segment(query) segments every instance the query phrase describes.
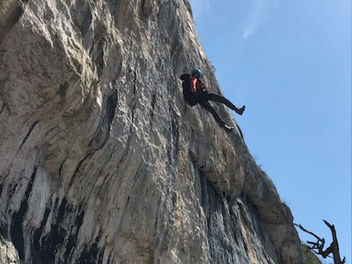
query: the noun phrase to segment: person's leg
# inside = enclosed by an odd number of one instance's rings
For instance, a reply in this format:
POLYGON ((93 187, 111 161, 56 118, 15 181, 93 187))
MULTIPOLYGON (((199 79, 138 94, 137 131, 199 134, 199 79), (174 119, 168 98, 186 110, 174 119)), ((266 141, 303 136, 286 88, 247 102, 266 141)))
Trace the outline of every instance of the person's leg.
POLYGON ((242 115, 243 111, 245 110, 245 106, 243 106, 240 108, 238 108, 226 98, 220 95, 211 93, 206 93, 208 94, 204 95, 209 100, 222 103, 229 107, 229 108, 233 110, 237 113, 241 115, 242 115))
POLYGON ((202 98, 199 93, 189 92, 190 93, 185 93, 184 96, 185 101, 191 106, 193 106, 197 104, 202 98))
POLYGON ((190 94, 184 94, 184 98, 187 103, 191 106, 193 106, 197 104, 198 102, 196 97, 189 93, 190 94))
POLYGON ((211 113, 216 121, 219 125, 219 126, 223 128, 227 131, 231 132, 233 128, 227 125, 226 124, 220 117, 215 110, 209 103, 208 101, 204 100, 203 100, 199 102, 199 103, 202 107, 203 108, 211 113))

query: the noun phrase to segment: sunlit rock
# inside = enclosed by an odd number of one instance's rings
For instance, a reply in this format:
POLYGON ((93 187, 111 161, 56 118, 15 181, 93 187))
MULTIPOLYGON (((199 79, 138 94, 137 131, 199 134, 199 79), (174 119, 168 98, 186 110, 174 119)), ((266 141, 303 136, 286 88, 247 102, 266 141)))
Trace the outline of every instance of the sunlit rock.
MULTIPOLYGON (((167 0, 73 1, 47 0, 25 1, 3 0, 0 6, 0 229, 1 238, 0 250, 11 263, 65 263, 249 263, 302 263, 300 244, 289 208, 282 204, 273 183, 254 161, 237 129, 231 133, 227 133, 217 125, 210 114, 197 106, 191 108, 184 103, 179 76, 197 66, 202 68, 206 82, 213 92, 222 93, 212 69, 201 46, 194 27, 188 0, 167 0)), ((231 124, 237 127, 232 115, 222 106, 216 106, 217 111, 231 124)))

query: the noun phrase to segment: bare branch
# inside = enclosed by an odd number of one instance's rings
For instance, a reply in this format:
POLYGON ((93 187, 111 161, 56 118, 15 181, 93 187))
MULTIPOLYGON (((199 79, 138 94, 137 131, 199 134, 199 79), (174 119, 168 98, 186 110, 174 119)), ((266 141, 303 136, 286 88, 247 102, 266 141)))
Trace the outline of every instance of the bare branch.
POLYGON ((322 239, 312 232, 307 230, 308 229, 305 229, 300 223, 299 225, 295 224, 293 225, 295 225, 301 229, 303 231, 312 235, 318 240, 322 240, 322 239))
POLYGON ((314 233, 306 229, 301 225, 293 224, 298 227, 303 231, 315 237, 317 240, 316 242, 308 241, 306 242, 311 246, 306 246, 309 248, 316 254, 320 255, 324 258, 329 257, 334 259, 334 263, 337 264, 343 264, 347 261, 345 257, 341 260, 337 238, 335 227, 325 220, 323 220, 326 225, 330 228, 332 234, 333 240, 333 241, 330 245, 326 250, 324 250, 325 240, 324 238, 321 238, 314 233), (329 256, 332 253, 333 257, 329 256))
POLYGON ((334 258, 334 262, 338 264, 346 263, 345 262, 345 256, 342 261, 341 259, 339 249, 339 248, 335 226, 331 224, 325 220, 323 218, 324 223, 330 228, 332 234, 333 240, 329 248, 330 249, 332 253, 334 258))

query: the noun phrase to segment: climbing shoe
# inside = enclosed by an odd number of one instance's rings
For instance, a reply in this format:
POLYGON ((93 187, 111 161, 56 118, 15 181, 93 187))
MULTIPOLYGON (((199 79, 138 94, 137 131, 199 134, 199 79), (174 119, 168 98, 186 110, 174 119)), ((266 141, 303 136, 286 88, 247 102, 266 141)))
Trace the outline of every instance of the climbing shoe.
POLYGON ((245 109, 245 106, 242 106, 242 107, 236 110, 235 110, 237 114, 242 115, 245 109))

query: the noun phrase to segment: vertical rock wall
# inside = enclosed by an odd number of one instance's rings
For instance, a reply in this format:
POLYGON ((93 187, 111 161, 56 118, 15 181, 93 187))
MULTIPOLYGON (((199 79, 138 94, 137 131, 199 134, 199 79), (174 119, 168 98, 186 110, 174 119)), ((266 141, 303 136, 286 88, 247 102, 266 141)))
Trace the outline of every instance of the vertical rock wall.
MULTIPOLYGON (((302 263, 299 239, 293 226, 290 210, 282 204, 273 184, 255 163, 238 131, 228 134, 218 127, 210 114, 200 108, 186 106, 182 97, 182 89, 178 75, 200 65, 213 92, 221 92, 211 67, 204 53, 194 29, 190 6, 187 0, 45 0, 3 0, 0 7, 0 252, 7 252, 9 261, 25 263, 220 263, 302 263)), ((216 106, 217 111, 235 126, 233 118, 223 106, 216 106)))

